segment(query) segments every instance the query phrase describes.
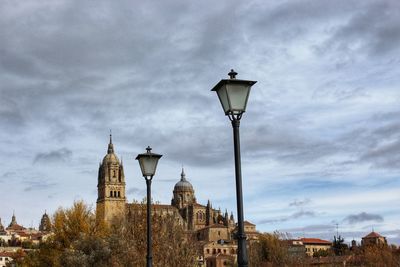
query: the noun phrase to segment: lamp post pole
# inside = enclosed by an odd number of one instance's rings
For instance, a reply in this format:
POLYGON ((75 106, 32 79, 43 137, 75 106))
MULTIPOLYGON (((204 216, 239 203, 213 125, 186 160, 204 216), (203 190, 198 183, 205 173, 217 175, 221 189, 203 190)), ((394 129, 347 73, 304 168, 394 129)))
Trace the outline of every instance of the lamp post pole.
POLYGON ((147 189, 147 247, 146 266, 148 267, 152 267, 152 237, 151 218, 151 184, 153 176, 147 177, 149 176, 145 177, 147 189))
POLYGON ((147 221, 147 245, 146 266, 148 267, 152 267, 152 239, 151 216, 151 185, 153 177, 155 174, 158 162, 162 155, 153 153, 150 151, 152 150, 149 145, 146 149, 147 153, 139 154, 136 158, 139 162, 140 167, 142 172, 142 174, 146 181, 147 193, 147 215, 146 213, 147 221))
POLYGON ((239 128, 240 126, 240 119, 233 119, 232 121, 234 144, 235 171, 236 189, 237 206, 238 226, 237 241, 238 239, 238 265, 241 267, 248 267, 248 260, 246 242, 246 235, 244 231, 244 226, 243 203, 242 182, 241 165, 240 142, 239 128))
POLYGON ((236 195, 237 205, 238 226, 237 239, 238 245, 237 258, 239 267, 248 267, 248 259, 246 243, 246 235, 244 229, 243 195, 242 190, 241 158, 240 151, 240 133, 239 135, 240 120, 246 109, 248 99, 251 87, 256 83, 256 81, 244 80, 240 80, 236 79, 237 72, 232 69, 228 74, 230 78, 221 80, 211 91, 216 91, 225 114, 231 120, 233 131, 234 147, 235 169, 236 195))

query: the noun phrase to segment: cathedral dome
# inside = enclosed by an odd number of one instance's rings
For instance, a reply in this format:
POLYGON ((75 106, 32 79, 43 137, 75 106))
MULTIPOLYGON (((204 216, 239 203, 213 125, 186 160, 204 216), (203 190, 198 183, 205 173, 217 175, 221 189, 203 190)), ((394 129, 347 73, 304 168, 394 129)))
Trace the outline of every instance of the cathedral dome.
POLYGON ((190 182, 186 180, 185 174, 183 169, 182 167, 181 180, 177 183, 176 183, 174 187, 174 191, 189 191, 187 190, 193 191, 193 187, 191 183, 190 182))
POLYGON ((115 155, 113 146, 112 141, 112 137, 110 134, 110 144, 109 142, 107 153, 103 159, 103 164, 119 164, 119 160, 117 156, 115 155))
POLYGON ((103 164, 106 163, 111 164, 109 163, 114 164, 119 164, 119 160, 118 157, 113 153, 109 153, 111 154, 107 154, 103 159, 103 164))

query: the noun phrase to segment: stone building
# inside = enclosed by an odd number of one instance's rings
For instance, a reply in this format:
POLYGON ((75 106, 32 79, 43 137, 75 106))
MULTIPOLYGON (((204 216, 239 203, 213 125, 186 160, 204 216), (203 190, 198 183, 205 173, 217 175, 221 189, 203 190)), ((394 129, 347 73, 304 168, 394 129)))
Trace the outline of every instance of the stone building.
POLYGON ((45 212, 42 217, 41 220, 39 227, 39 231, 44 232, 50 232, 51 230, 51 225, 52 227, 50 219, 46 211, 45 212))
POLYGON ((6 233, 3 224, 2 226, 1 217, 0 220, 0 235, 5 234, 6 233))
POLYGON ((125 186, 125 179, 123 165, 119 160, 114 151, 112 140, 112 136, 110 134, 110 141, 108 146, 107 153, 99 165, 98 176, 98 196, 96 208, 96 217, 99 219, 109 223, 116 217, 125 216, 126 207, 125 186))
POLYGON ((373 231, 372 232, 362 238, 361 245, 363 246, 380 245, 387 245, 387 242, 386 237, 382 236, 379 234, 373 231))
MULTIPOLYGON (((197 202, 192 184, 186 179, 186 175, 182 167, 181 177, 174 187, 171 205, 159 204, 152 205, 153 213, 166 214, 178 216, 187 231, 195 231, 214 224, 221 224, 232 229, 236 228, 233 213, 229 218, 227 210, 223 216, 220 209, 214 209, 209 200, 206 205, 202 205, 197 202)), ((96 209, 96 219, 111 223, 114 217, 123 216, 133 212, 138 209, 138 205, 134 203, 127 203, 125 193, 125 179, 123 165, 120 161, 115 153, 111 134, 107 152, 99 166, 98 175, 98 195, 96 209)))
MULTIPOLYGON (((164 215, 172 215, 179 222, 190 235, 195 236, 202 251, 198 258, 202 260, 203 264, 210 262, 209 266, 215 266, 216 262, 221 262, 226 263, 236 260, 236 256, 237 244, 233 237, 236 226, 233 213, 229 215, 227 210, 223 213, 218 209, 214 209, 210 201, 205 205, 198 203, 195 195, 195 191, 192 185, 187 179, 183 167, 180 178, 173 188, 172 195, 171 204, 152 204, 152 214, 163 216, 164 215)), ((115 217, 131 216, 137 212, 143 212, 141 205, 133 203, 127 203, 125 193, 125 179, 123 165, 119 160, 115 153, 111 134, 107 152, 99 166, 98 173, 98 194, 96 210, 96 219, 107 223, 111 223, 115 217)), ((255 237, 257 234, 254 224, 246 222, 245 227, 245 232, 249 234, 251 238, 255 237)))

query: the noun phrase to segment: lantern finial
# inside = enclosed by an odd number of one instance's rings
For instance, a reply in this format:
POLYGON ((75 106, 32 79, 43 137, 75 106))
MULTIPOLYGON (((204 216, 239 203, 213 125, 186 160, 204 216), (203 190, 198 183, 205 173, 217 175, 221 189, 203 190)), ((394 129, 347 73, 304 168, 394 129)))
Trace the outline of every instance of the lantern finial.
POLYGON ((236 75, 239 73, 235 72, 232 68, 231 70, 228 74, 231 80, 232 79, 236 79, 236 75))

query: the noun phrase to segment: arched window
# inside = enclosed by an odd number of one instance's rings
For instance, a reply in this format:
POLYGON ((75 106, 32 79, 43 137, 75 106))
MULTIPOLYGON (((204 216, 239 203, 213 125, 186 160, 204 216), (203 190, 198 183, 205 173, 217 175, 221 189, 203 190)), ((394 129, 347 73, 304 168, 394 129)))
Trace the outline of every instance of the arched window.
POLYGON ((114 192, 110 191, 110 197, 113 197, 113 193, 114 192))
POLYGON ((115 190, 114 193, 114 197, 117 197, 117 194, 115 190))
POLYGON ((118 191, 118 197, 120 197, 120 191, 118 191))

